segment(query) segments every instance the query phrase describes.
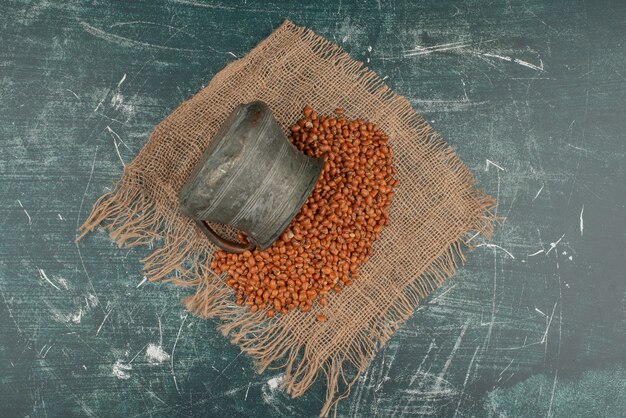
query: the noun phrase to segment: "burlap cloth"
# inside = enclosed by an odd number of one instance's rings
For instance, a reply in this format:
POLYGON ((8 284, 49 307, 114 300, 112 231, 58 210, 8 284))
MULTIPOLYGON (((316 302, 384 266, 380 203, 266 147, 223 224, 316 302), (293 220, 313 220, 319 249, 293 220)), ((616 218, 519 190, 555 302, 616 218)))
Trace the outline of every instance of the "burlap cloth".
POLYGON ((131 164, 127 165, 115 191, 104 195, 95 203, 92 213, 79 230, 82 236, 106 220, 105 228, 119 245, 133 246, 157 241, 160 246, 144 259, 146 276, 151 280, 166 280, 195 287, 195 294, 182 301, 188 310, 204 318, 216 317, 223 321, 220 330, 255 361, 260 373, 270 365, 283 369, 283 387, 294 397, 302 395, 320 374, 326 379, 327 395, 320 415, 327 415, 331 407, 348 394, 350 387, 378 350, 413 312, 417 304, 455 272, 457 261, 463 262, 462 245, 469 248, 481 233, 487 239, 492 233, 494 199, 476 190, 474 178, 468 169, 422 118, 412 110, 407 100, 391 91, 376 74, 348 56, 342 49, 310 31, 286 21, 246 56, 230 64, 216 75, 207 87, 182 104, 155 128, 147 143, 131 164), (246 307, 236 305, 224 278, 213 274, 208 265, 215 249, 190 220, 179 214, 178 193, 217 129, 237 104, 261 99, 270 106, 277 120, 285 130, 298 118, 303 107, 308 104, 321 113, 330 113, 337 107, 344 107, 347 117, 362 117, 376 123, 389 135, 399 182, 390 212, 390 223, 374 246, 373 257, 361 268, 361 277, 339 294, 331 293, 326 308, 314 303, 310 312, 293 311, 267 320, 262 312, 250 313, 246 307), (315 319, 321 312, 329 319, 325 323, 315 319))

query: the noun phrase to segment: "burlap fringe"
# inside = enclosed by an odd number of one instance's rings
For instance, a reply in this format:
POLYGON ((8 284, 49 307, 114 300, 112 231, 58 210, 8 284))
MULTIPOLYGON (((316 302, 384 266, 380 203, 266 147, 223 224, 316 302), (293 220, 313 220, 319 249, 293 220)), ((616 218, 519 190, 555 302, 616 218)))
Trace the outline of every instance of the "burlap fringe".
POLYGON ((414 112, 407 100, 394 94, 376 74, 350 58, 342 49, 307 29, 296 26, 287 20, 279 29, 295 32, 310 45, 314 53, 334 60, 334 64, 367 88, 377 100, 389 107, 433 149, 439 151, 447 160, 447 165, 467 186, 468 199, 478 202, 473 225, 455 241, 450 243, 422 274, 411 283, 383 317, 374 318, 353 337, 338 353, 314 353, 305 343, 300 345, 279 321, 266 319, 262 312, 252 313, 245 307, 234 304, 232 290, 208 268, 213 249, 209 244, 194 244, 193 234, 198 233, 191 224, 172 209, 157 207, 141 187, 133 181, 132 164, 128 166, 115 192, 107 193, 97 200, 90 215, 80 228, 78 240, 107 220, 107 225, 103 227, 120 246, 146 245, 161 239, 161 246, 143 260, 145 274, 151 281, 164 280, 180 285, 196 286, 196 293, 182 301, 189 311, 204 318, 218 318, 224 322, 219 329, 254 360, 260 373, 271 367, 284 370, 283 388, 294 398, 303 395, 322 373, 326 381, 326 398, 319 416, 327 416, 332 408, 349 395, 352 386, 378 350, 392 335, 399 326, 409 318, 420 301, 456 272, 457 266, 465 261, 462 247, 472 248, 480 234, 487 240, 493 232, 495 200, 474 188, 475 182, 473 175, 435 131, 414 112))

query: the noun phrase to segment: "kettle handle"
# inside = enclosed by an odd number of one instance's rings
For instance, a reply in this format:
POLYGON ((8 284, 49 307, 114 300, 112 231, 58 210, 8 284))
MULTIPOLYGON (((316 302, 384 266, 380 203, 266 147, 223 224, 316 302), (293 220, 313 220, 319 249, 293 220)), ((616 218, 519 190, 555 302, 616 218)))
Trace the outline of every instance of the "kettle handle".
POLYGON ((256 247, 255 243, 248 239, 248 243, 239 243, 230 241, 223 238, 218 235, 205 221, 201 220, 196 220, 197 225, 199 226, 203 233, 207 236, 209 240, 223 250, 232 253, 241 253, 247 250, 252 252, 256 247))

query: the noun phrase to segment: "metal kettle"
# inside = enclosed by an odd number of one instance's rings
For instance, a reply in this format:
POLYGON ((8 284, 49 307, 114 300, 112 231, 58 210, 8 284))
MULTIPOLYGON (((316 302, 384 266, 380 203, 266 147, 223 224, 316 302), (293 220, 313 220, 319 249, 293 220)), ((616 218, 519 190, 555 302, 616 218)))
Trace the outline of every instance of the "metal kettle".
POLYGON ((195 167, 180 193, 180 203, 182 212, 193 219, 211 241, 225 251, 237 253, 257 248, 263 250, 269 247, 281 234, 299 211, 311 192, 322 170, 323 159, 309 157, 301 153, 287 138, 273 116, 269 107, 264 102, 256 101, 251 103, 238 105, 219 129, 195 167), (247 242, 239 243, 228 240, 218 235, 206 222, 212 222, 229 225, 244 233, 247 237, 247 242))

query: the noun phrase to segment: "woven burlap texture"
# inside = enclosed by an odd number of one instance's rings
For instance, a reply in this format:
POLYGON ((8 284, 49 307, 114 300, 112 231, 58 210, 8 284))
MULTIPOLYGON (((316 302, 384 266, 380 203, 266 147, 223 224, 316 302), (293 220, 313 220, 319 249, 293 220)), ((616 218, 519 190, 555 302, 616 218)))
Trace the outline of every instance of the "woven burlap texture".
POLYGON ((464 262, 462 246, 471 247, 481 234, 486 240, 492 233, 494 199, 475 188, 475 181, 469 170, 421 117, 414 112, 407 100, 391 91, 378 76, 350 57, 339 47, 310 31, 286 21, 247 55, 233 62, 217 74, 205 88, 181 105, 155 128, 147 143, 132 163, 127 165, 115 191, 105 194, 95 203, 92 213, 80 229, 81 237, 101 224, 119 245, 132 246, 155 242, 157 249, 144 259, 145 275, 151 280, 168 280, 180 285, 195 286, 196 293, 182 302, 191 312, 205 318, 216 317, 223 321, 220 330, 256 362, 260 373, 270 365, 282 368, 284 389, 294 397, 302 395, 321 374, 326 380, 327 395, 321 410, 323 417, 343 397, 377 351, 412 313, 419 302, 456 272, 457 262, 464 262), (314 303, 310 312, 293 311, 267 320, 262 312, 253 313, 234 303, 233 291, 225 285, 225 279, 212 273, 208 265, 215 248, 189 219, 179 213, 178 193, 216 131, 237 104, 260 100, 268 104, 280 125, 285 129, 298 118, 303 107, 308 104, 321 113, 331 113, 337 107, 344 107, 347 117, 361 117, 376 123, 389 135, 399 182, 390 211, 390 223, 374 246, 373 256, 361 268, 361 277, 339 294, 330 294, 326 308, 314 303), (319 313, 329 318, 325 323, 315 320, 319 313))

